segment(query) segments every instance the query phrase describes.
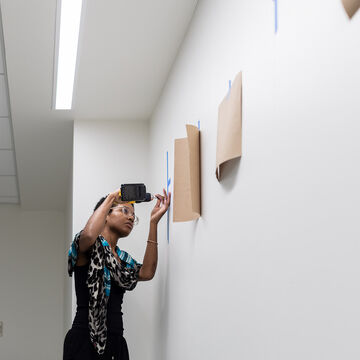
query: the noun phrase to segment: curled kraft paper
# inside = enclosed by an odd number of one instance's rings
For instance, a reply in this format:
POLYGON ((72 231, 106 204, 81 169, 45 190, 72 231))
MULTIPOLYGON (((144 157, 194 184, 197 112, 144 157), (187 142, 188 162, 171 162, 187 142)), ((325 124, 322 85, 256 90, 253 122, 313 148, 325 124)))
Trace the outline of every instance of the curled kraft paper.
POLYGON ((187 138, 176 139, 175 142, 174 180, 174 193, 173 216, 173 222, 184 222, 198 219, 201 215, 200 182, 200 133, 197 127, 190 125, 186 125, 187 134, 187 138))
POLYGON ((218 114, 217 144, 216 159, 216 176, 219 182, 220 181, 222 166, 228 161, 242 156, 242 73, 240 72, 235 79, 228 95, 224 98, 219 107, 218 114))
POLYGON ((343 5, 350 19, 351 19, 360 7, 360 0, 342 0, 343 5))

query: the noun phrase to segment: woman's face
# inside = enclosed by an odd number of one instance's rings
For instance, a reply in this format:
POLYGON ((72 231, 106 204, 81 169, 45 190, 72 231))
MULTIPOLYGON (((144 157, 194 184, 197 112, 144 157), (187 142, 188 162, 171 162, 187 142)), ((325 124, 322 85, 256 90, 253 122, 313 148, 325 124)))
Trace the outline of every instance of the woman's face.
POLYGON ((119 234, 121 237, 125 237, 129 235, 133 229, 135 216, 134 208, 131 204, 125 203, 123 204, 119 204, 112 208, 112 212, 107 216, 107 224, 111 230, 119 234))

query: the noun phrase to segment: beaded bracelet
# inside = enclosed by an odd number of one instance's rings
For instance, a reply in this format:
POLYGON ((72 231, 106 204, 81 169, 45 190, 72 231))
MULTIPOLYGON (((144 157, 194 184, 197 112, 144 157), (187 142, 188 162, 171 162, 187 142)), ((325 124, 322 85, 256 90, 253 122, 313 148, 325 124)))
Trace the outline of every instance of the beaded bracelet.
POLYGON ((154 241, 148 240, 147 242, 156 244, 157 246, 158 243, 154 241))

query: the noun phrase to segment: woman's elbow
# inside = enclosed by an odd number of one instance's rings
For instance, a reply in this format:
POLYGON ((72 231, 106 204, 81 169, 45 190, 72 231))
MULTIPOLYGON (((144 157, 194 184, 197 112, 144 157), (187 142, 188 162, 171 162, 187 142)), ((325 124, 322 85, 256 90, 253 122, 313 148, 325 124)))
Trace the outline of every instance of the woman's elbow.
POLYGON ((143 270, 145 271, 140 271, 139 276, 139 280, 142 281, 149 281, 153 279, 155 275, 155 270, 151 271, 149 271, 143 270))

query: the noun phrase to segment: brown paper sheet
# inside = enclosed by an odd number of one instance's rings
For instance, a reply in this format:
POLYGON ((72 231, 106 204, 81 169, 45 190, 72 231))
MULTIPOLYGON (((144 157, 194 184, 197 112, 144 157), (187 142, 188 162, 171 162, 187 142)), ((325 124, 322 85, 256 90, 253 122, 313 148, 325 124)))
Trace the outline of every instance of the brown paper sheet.
POLYGON ((236 76, 229 93, 223 100, 219 106, 218 115, 217 143, 216 160, 216 177, 220 182, 222 165, 228 161, 242 156, 242 74, 241 72, 236 76))
POLYGON ((201 215, 201 200, 200 195, 201 191, 200 186, 201 181, 200 176, 200 133, 197 127, 190 125, 186 125, 187 134, 187 138, 177 139, 175 141, 174 181, 174 194, 173 217, 173 222, 183 222, 198 219, 201 215))
POLYGON ((342 0, 343 5, 350 19, 351 19, 360 7, 360 0, 342 0))

